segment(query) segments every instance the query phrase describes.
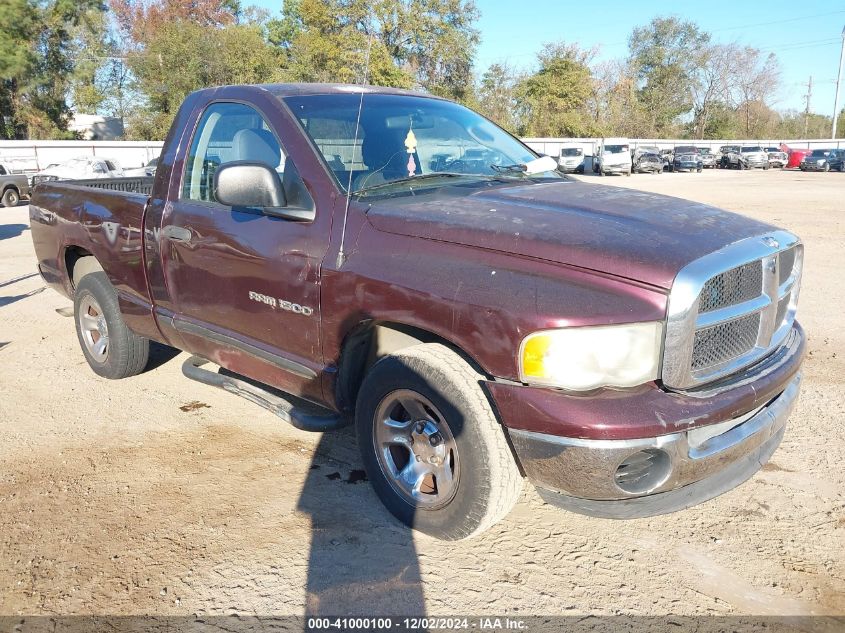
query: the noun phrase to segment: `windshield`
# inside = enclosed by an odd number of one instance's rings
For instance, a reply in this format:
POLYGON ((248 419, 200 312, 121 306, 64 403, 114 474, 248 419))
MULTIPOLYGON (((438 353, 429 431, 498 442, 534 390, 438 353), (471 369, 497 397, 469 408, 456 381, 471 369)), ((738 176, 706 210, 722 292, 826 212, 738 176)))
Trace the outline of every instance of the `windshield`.
POLYGON ((688 154, 698 154, 698 150, 694 147, 684 146, 680 146, 675 148, 675 153, 677 154, 681 153, 688 154))
POLYGON ((818 150, 813 150, 811 156, 816 157, 824 157, 828 155, 830 151, 831 150, 816 149, 818 150))
POLYGON ((758 146, 744 146, 741 148, 741 152, 744 153, 763 152, 762 148, 758 146))
MULTIPOLYGON (((353 192, 377 188, 382 191, 387 184, 396 182, 395 188, 407 189, 419 182, 439 183, 436 174, 445 174, 454 179, 456 175, 471 180, 501 178, 503 169, 534 161, 538 156, 512 136, 475 112, 452 102, 426 97, 386 94, 363 94, 350 93, 286 97, 286 102, 322 155, 343 190, 350 186, 353 192), (355 128, 360 104, 361 109, 360 128, 355 128)), ((560 178, 553 170, 538 175, 545 178, 560 178)), ((511 177, 524 177, 517 167, 511 177)))
POLYGON ((614 154, 621 153, 629 151, 629 145, 605 145, 603 151, 603 152, 608 153, 614 154))
POLYGON ((575 157, 583 155, 583 150, 580 148, 565 148, 561 150, 560 156, 565 157, 575 157))

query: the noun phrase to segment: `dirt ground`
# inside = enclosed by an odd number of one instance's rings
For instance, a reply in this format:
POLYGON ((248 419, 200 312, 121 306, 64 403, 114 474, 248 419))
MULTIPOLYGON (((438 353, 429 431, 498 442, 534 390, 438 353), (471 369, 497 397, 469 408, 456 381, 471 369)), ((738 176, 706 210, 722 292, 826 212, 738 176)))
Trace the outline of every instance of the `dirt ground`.
POLYGON ((799 316, 810 337, 803 390, 783 443, 769 464, 749 482, 717 499, 673 515, 623 522, 580 517, 543 504, 530 485, 508 519, 479 538, 461 543, 442 543, 406 530, 392 519, 357 472, 360 468, 352 433, 341 432, 321 437, 297 431, 243 400, 183 378, 179 369, 184 356, 157 349, 153 370, 120 383, 100 379, 89 370, 78 347, 72 320, 57 312, 71 303, 43 286, 36 273, 26 206, 0 212, 0 614, 482 614, 844 614, 845 610, 845 262, 845 174, 713 171, 702 173, 583 178, 592 182, 636 188, 710 203, 780 225, 800 234, 807 247, 799 316))

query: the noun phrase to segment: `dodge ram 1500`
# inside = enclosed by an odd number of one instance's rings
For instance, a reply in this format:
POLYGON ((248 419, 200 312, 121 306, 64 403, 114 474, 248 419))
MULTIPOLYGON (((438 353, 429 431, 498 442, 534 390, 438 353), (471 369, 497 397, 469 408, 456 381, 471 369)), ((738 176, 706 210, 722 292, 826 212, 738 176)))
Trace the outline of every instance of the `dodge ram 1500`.
POLYGON ((690 201, 582 182, 559 173, 554 164, 472 110, 430 95, 385 88, 294 84, 221 87, 194 92, 184 102, 167 137, 154 178, 38 184, 29 209, 39 271, 48 284, 74 301, 77 337, 91 369, 105 378, 126 378, 144 370, 151 340, 188 351, 185 375, 246 397, 302 429, 327 432, 353 422, 368 477, 387 509, 410 526, 448 540, 478 534, 509 513, 526 478, 553 504, 594 516, 629 519, 682 509, 725 492, 752 476, 778 447, 798 393, 805 338, 795 318, 804 250, 796 235, 761 222, 690 201))

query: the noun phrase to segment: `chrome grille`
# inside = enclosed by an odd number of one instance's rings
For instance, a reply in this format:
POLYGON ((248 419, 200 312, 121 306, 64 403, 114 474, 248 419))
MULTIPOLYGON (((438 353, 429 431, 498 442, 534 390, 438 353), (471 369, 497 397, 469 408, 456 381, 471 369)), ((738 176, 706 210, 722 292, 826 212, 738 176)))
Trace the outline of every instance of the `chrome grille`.
POLYGON ((796 249, 792 248, 779 254, 779 285, 783 284, 787 281, 791 274, 794 266, 796 249))
POLYGON ((795 236, 785 231, 776 231, 771 234, 742 240, 693 262, 679 272, 670 292, 662 371, 663 384, 670 388, 689 389, 714 381, 750 365, 766 356, 782 343, 792 328, 799 290, 803 256, 803 248, 795 236))
POLYGON ((760 296, 762 289, 762 262, 757 260, 716 275, 706 282, 700 294, 699 307, 699 312, 707 312, 729 306, 736 305, 760 296))
POLYGON ((760 324, 760 312, 742 318, 698 330, 695 334, 691 366, 694 371, 713 366, 737 358, 751 350, 756 343, 760 324))
POLYGON ((775 322, 775 326, 776 328, 780 327, 783 323, 786 317, 787 313, 791 300, 791 296, 787 295, 779 301, 778 306, 775 322))

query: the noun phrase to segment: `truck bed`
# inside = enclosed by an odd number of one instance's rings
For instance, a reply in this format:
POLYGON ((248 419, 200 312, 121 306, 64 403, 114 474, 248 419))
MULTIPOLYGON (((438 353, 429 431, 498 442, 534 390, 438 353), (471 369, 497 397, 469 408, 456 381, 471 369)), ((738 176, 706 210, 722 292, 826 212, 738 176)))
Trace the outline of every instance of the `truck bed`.
POLYGON ((151 306, 143 267, 143 228, 144 214, 154 179, 145 177, 43 182, 35 187, 30 206, 30 225, 39 268, 47 283, 63 294, 71 296, 73 291, 66 271, 72 258, 87 254, 93 254, 101 264, 118 293, 121 302, 129 301, 145 308, 151 306))

